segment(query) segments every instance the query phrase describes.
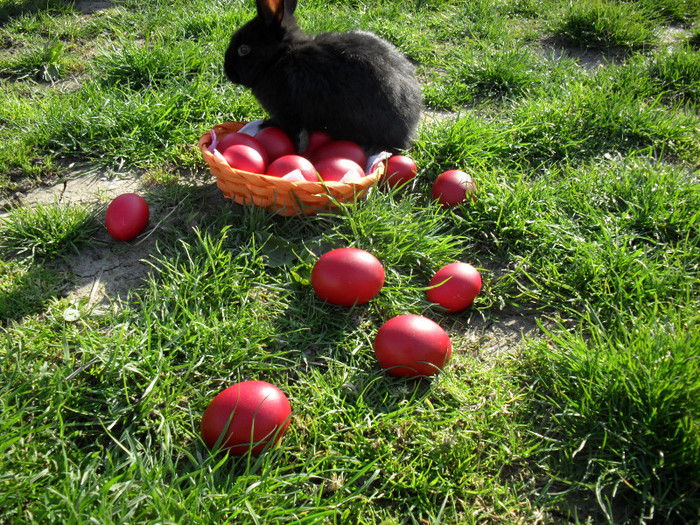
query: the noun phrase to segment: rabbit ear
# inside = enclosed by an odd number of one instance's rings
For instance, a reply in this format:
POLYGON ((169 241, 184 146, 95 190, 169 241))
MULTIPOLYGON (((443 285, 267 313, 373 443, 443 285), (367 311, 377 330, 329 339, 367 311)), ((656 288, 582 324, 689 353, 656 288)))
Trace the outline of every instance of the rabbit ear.
POLYGON ((296 8, 297 0, 256 0, 258 14, 264 21, 267 26, 274 24, 279 25, 285 16, 292 16, 296 8))

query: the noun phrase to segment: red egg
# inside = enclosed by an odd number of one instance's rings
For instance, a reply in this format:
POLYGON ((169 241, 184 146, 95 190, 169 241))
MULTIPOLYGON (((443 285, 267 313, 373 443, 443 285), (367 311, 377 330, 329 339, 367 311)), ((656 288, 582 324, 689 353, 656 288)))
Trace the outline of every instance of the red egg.
POLYGON ((354 161, 344 158, 326 158, 315 163, 315 167, 319 174, 322 180, 327 181, 353 182, 365 176, 364 170, 354 161))
POLYGON ((267 170, 267 174, 273 176, 282 177, 296 170, 299 170, 303 176, 305 180, 318 182, 318 178, 316 170, 312 163, 307 159, 301 156, 295 155, 286 155, 278 158, 269 165, 267 170))
POLYGON ((455 262, 445 266, 437 271, 429 283, 431 287, 426 294, 429 301, 439 304, 451 313, 465 309, 471 305, 481 290, 482 280, 478 271, 471 264, 460 262, 455 262))
POLYGON ((224 136, 217 144, 216 149, 223 154, 228 147, 241 144, 251 147, 260 153, 266 166, 268 163, 268 154, 264 147, 255 137, 242 133, 231 133, 224 136))
POLYGON ((353 142, 345 140, 337 140, 327 143, 318 149, 313 156, 313 161, 315 165, 322 160, 330 158, 339 158, 352 160, 360 166, 364 172, 367 162, 367 157, 365 152, 361 146, 353 142))
POLYGON ((106 227, 109 233, 114 239, 122 241, 128 241, 137 237, 147 226, 149 219, 149 209, 145 200, 140 196, 134 193, 125 193, 115 198, 109 205, 106 211, 105 218, 106 227))
POLYGON ((245 381, 231 386, 222 391, 210 402, 201 419, 201 433, 204 441, 208 447, 222 449, 239 456, 251 450, 251 454, 257 454, 263 450, 267 444, 279 441, 288 428, 290 421, 291 407, 287 397, 278 387, 263 381, 245 381))
POLYGON ((448 170, 439 175, 432 185, 432 199, 437 201, 444 207, 451 207, 467 201, 467 195, 472 195, 476 201, 476 197, 472 194, 476 191, 476 187, 470 175, 465 172, 458 170, 448 170))
POLYGON ((385 274, 381 263, 375 256, 364 250, 355 248, 338 248, 326 253, 320 257, 314 266, 311 275, 311 285, 319 298, 333 304, 344 306, 351 306, 368 302, 378 294, 384 284, 385 274))
POLYGON ((228 147, 222 154, 231 168, 252 173, 263 174, 266 172, 266 165, 263 157, 258 151, 251 147, 242 144, 239 144, 228 147))
POLYGON ((332 141, 333 139, 331 135, 324 131, 317 130, 310 133, 308 140, 308 145, 302 154, 308 159, 312 159, 314 154, 319 148, 332 141))
POLYGON ((392 189, 404 185, 414 179, 417 173, 417 168, 415 162, 409 156, 393 155, 387 160, 387 167, 382 182, 392 189))
POLYGON ((428 376, 440 373, 451 357, 452 345, 448 335, 437 323, 425 317, 417 315, 400 315, 389 320, 380 328, 375 337, 374 345, 375 355, 381 366, 386 369, 388 373, 399 377, 410 376, 428 376))
POLYGON ((281 128, 275 127, 267 127, 260 130, 255 137, 264 147, 268 154, 269 161, 272 162, 278 158, 287 155, 291 155, 296 153, 294 145, 292 141, 289 137, 281 128))

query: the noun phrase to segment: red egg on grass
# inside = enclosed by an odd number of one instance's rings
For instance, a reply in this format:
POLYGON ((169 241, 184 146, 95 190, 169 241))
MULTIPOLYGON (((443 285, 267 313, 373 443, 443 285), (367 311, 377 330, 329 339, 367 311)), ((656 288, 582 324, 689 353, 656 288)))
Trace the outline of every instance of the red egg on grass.
POLYGON ((267 152, 262 144, 253 136, 243 133, 230 133, 224 136, 217 144, 216 149, 223 154, 226 150, 228 148, 235 145, 243 145, 251 147, 260 153, 266 166, 269 161, 267 152))
POLYGON ((267 171, 268 175, 279 177, 283 177, 297 170, 299 170, 305 180, 317 182, 318 180, 316 169, 310 161, 304 157, 296 155, 286 155, 278 158, 269 165, 267 171))
POLYGON ((311 275, 311 285, 319 298, 333 304, 347 307, 366 303, 377 295, 383 286, 385 278, 384 270, 379 260, 367 251, 356 248, 339 248, 330 251, 321 256, 314 265, 311 275))
POLYGON ((473 200, 477 198, 473 195, 476 190, 476 186, 470 175, 463 171, 457 170, 448 170, 439 175, 432 185, 432 199, 435 200, 444 207, 451 207, 467 201, 468 195, 472 195, 473 200))
POLYGON ((425 317, 417 315, 401 315, 391 319, 384 323, 375 336, 374 345, 375 355, 380 364, 388 373, 398 377, 415 376, 427 376, 434 375, 442 371, 450 359, 452 351, 452 344, 447 333, 435 322, 425 317))
POLYGON ((229 147, 221 153, 231 168, 252 173, 265 174, 267 166, 263 157, 260 152, 253 148, 242 144, 238 144, 229 147))
POLYGON ((289 136, 280 128, 272 126, 261 129, 254 137, 263 145, 268 154, 269 162, 272 162, 278 158, 287 155, 291 155, 296 153, 294 145, 289 136))
POLYGON ((240 457, 250 450, 252 454, 258 454, 269 444, 278 442, 287 430, 290 422, 291 408, 288 398, 278 387, 263 381, 245 381, 231 386, 219 393, 210 403, 203 414, 201 422, 201 433, 204 441, 208 447, 222 449, 240 457))
POLYGON ((414 179, 417 173, 417 167, 414 161, 409 156, 393 155, 387 159, 386 171, 382 181, 384 184, 393 189, 404 185, 414 179))
POLYGON ((344 158, 332 157, 334 158, 326 158, 316 162, 315 167, 323 181, 352 182, 357 181, 366 175, 364 171, 355 161, 344 158))
POLYGON ((105 225, 110 235, 115 239, 121 241, 129 241, 137 237, 147 226, 149 219, 149 209, 145 200, 137 194, 133 193, 125 193, 115 198, 108 206, 105 216, 105 225))
POLYGON ((430 287, 426 293, 428 301, 439 304, 451 313, 465 309, 471 305, 481 290, 482 280, 478 271, 471 264, 460 262, 454 262, 443 267, 436 272, 430 282, 430 287))
POLYGON ((346 140, 336 140, 328 143, 317 149, 312 157, 312 161, 316 164, 324 159, 333 158, 339 158, 352 160, 359 165, 364 172, 367 162, 367 156, 363 148, 354 142, 346 140))

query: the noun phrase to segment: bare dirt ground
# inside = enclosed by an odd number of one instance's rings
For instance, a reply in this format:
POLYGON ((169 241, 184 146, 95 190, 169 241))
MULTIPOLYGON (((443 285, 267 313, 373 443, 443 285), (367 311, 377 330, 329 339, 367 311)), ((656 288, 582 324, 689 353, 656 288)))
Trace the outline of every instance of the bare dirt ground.
MULTIPOLYGON (((98 234, 97 242, 83 248, 80 253, 69 257, 65 261, 65 273, 72 278, 73 286, 66 290, 69 296, 76 303, 88 298, 87 306, 91 308, 96 306, 105 307, 110 300, 126 293, 134 283, 140 281, 147 273, 149 267, 144 261, 155 248, 154 243, 144 236, 129 243, 120 243, 112 239, 105 230, 98 234)), ((26 193, 12 195, 12 202, 29 206, 46 205, 57 203, 84 206, 88 208, 103 205, 122 193, 141 192, 143 188, 140 178, 136 176, 119 176, 109 175, 103 172, 89 172, 68 176, 58 183, 48 186, 41 186, 26 193)))
POLYGON ((111 0, 82 0, 75 3, 75 10, 80 12, 86 15, 93 14, 96 12, 108 9, 112 7, 112 3, 111 0))

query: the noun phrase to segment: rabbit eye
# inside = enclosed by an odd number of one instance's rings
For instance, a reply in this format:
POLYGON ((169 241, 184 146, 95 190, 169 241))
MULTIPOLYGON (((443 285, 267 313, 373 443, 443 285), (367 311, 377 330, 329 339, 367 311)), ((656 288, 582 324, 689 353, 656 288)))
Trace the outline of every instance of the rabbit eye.
POLYGON ((245 56, 249 54, 251 50, 250 46, 246 45, 247 44, 243 44, 238 47, 237 51, 239 56, 241 57, 245 56))

